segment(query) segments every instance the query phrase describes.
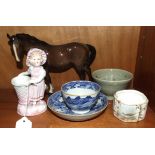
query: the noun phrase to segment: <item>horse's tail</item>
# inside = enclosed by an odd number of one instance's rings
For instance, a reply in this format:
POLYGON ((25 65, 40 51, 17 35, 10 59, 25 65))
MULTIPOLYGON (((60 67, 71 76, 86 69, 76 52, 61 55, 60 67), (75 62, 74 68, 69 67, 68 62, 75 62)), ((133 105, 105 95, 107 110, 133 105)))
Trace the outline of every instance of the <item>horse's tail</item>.
POLYGON ((94 46, 87 44, 86 44, 89 50, 88 63, 89 67, 91 65, 94 60, 96 56, 96 50, 94 46))

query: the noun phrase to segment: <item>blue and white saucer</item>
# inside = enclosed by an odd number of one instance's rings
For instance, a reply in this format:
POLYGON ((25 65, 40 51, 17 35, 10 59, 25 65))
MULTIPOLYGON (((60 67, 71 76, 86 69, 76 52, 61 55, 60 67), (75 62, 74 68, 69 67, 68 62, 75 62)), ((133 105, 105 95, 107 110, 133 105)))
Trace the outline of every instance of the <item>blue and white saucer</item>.
POLYGON ((91 109, 88 113, 80 114, 75 113, 70 109, 68 108, 64 102, 63 98, 62 97, 61 91, 59 91, 51 95, 48 99, 47 104, 48 106, 51 110, 53 112, 58 116, 64 119, 72 121, 83 121, 91 119, 97 116, 107 107, 108 103, 107 97, 103 94, 101 93, 99 94, 99 98, 95 106, 91 108, 91 109))

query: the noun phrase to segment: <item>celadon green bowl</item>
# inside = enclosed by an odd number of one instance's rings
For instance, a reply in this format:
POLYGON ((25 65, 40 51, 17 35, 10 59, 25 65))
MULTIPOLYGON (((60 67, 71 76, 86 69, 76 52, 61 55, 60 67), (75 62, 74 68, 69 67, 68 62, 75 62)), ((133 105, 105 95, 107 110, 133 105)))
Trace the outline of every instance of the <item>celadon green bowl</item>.
POLYGON ((101 69, 94 71, 92 74, 92 76, 95 82, 96 82, 101 86, 101 90, 108 98, 108 100, 113 100, 114 96, 115 93, 120 90, 128 89, 130 86, 131 82, 133 78, 133 74, 125 70, 119 69, 101 69))

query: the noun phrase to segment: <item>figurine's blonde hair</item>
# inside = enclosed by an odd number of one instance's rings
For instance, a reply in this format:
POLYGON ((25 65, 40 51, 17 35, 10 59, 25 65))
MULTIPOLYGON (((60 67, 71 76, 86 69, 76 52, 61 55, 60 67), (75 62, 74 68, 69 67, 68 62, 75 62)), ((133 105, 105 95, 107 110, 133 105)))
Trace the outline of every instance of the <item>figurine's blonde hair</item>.
POLYGON ((28 66, 30 66, 30 60, 32 55, 36 53, 40 55, 42 59, 41 65, 42 65, 46 62, 47 58, 47 57, 46 53, 42 50, 37 48, 33 48, 29 50, 27 55, 26 64, 28 66))

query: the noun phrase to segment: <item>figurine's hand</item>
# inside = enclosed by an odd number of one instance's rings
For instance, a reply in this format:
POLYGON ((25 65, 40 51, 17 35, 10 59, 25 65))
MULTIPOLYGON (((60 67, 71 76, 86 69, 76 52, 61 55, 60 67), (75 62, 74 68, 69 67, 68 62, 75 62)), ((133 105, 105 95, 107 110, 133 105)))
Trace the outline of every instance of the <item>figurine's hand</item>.
POLYGON ((30 84, 30 82, 28 81, 24 83, 25 86, 29 86, 30 84))
POLYGON ((26 82, 25 85, 25 86, 34 85, 36 84, 32 81, 30 80, 26 82))
POLYGON ((29 80, 28 82, 30 86, 31 84, 34 85, 37 83, 35 80, 29 80))

